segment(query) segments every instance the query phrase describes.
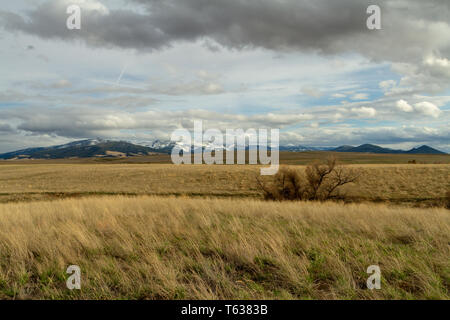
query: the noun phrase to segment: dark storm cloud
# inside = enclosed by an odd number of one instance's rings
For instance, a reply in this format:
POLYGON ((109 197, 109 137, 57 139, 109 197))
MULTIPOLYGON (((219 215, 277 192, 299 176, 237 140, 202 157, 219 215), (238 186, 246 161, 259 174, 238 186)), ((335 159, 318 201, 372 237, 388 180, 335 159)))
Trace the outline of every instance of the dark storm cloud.
POLYGON ((314 1, 260 1, 252 0, 248 1, 236 0, 226 1, 192 0, 190 1, 139 1, 147 4, 154 24, 163 30, 170 38, 191 40, 200 37, 210 37, 223 45, 236 48, 250 46, 274 49, 299 47, 306 48, 328 48, 334 35, 338 34, 342 36, 349 35, 365 29, 365 13, 368 1, 314 1))
POLYGON ((167 35, 162 33, 151 23, 148 15, 142 15, 130 11, 118 10, 106 12, 88 7, 84 8, 81 3, 81 30, 69 30, 66 26, 66 21, 69 16, 66 12, 69 2, 57 0, 46 2, 28 12, 26 16, 24 17, 16 13, 0 11, 0 23, 6 30, 17 31, 35 35, 45 39, 60 39, 70 41, 76 39, 80 39, 93 46, 110 46, 126 48, 158 48, 169 44, 170 40, 167 35))
POLYGON ((0 123, 0 132, 12 132, 15 130, 8 124, 0 123))
POLYGON ((424 51, 432 52, 437 50, 441 55, 450 54, 449 43, 444 42, 449 38, 439 33, 448 31, 448 19, 450 12, 450 1, 442 0, 418 1, 388 0, 384 1, 362 0, 276 0, 179 0, 129 0, 134 3, 140 4, 141 12, 126 10, 109 10, 103 11, 92 6, 82 8, 82 29, 74 31, 66 28, 66 9, 69 2, 60 0, 47 2, 29 11, 25 17, 11 12, 0 12, 0 20, 5 29, 24 32, 46 38, 56 38, 69 40, 78 38, 93 46, 105 46, 146 50, 153 50, 169 46, 178 41, 195 41, 199 39, 208 39, 228 48, 248 48, 259 47, 277 50, 314 50, 325 53, 357 52, 374 59, 396 61, 409 61, 416 62, 422 58, 424 51), (382 7, 383 30, 371 31, 366 28, 367 10, 368 4, 378 4, 382 7))

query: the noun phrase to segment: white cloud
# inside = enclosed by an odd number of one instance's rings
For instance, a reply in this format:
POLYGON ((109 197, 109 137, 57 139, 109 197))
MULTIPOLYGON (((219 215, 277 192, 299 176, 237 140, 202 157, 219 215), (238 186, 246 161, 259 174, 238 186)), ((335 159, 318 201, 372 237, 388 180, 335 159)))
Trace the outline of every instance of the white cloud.
POLYGON ((426 102, 421 102, 414 105, 415 110, 420 113, 424 115, 430 116, 434 118, 438 118, 441 113, 441 111, 437 106, 430 102, 428 102, 424 101, 426 102))
POLYGON ((407 101, 403 100, 398 100, 396 104, 397 109, 398 109, 404 112, 412 112, 414 109, 407 101))
POLYGON ((426 101, 417 103, 412 106, 406 101, 402 99, 402 100, 397 101, 396 106, 398 110, 405 112, 410 113, 414 111, 415 113, 435 118, 438 118, 442 111, 434 104, 426 101))
POLYGON ((387 90, 391 89, 395 87, 397 83, 395 80, 385 80, 380 82, 379 85, 380 88, 386 91, 387 90))
POLYGON ((343 119, 343 115, 340 113, 336 113, 332 116, 334 117, 332 118, 334 122, 338 122, 342 120, 343 119))
POLYGON ((432 55, 430 55, 424 59, 424 64, 430 66, 436 66, 444 68, 446 68, 450 67, 450 60, 449 60, 445 58, 439 58, 432 55))
POLYGON ((223 92, 223 90, 221 86, 219 84, 215 83, 208 83, 204 88, 203 92, 207 94, 218 94, 223 92))
POLYGON ((369 118, 375 117, 376 113, 377 113, 375 109, 371 107, 365 107, 363 106, 359 108, 352 108, 351 111, 356 114, 360 117, 369 118))
POLYGON ((303 121, 312 120, 314 116, 307 114, 279 114, 269 113, 265 115, 257 115, 249 117, 248 116, 248 120, 252 121, 256 121, 262 123, 270 124, 271 127, 277 126, 292 125, 303 121))
POLYGON ((365 93, 357 93, 359 94, 354 94, 351 98, 351 100, 366 100, 368 99, 368 95, 365 93))

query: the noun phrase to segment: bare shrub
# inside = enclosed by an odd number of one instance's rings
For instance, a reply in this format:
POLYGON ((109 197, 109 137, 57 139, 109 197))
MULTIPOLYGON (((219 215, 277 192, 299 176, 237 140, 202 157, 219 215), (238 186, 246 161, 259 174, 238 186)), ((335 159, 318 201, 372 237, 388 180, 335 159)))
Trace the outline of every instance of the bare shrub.
POLYGON ((330 158, 324 163, 316 162, 308 166, 304 173, 293 168, 285 167, 281 167, 278 173, 274 176, 272 181, 268 183, 264 183, 257 178, 258 184, 263 193, 266 200, 301 200, 320 201, 338 198, 343 198, 343 195, 339 193, 341 186, 351 183, 356 182, 360 175, 356 170, 337 166, 335 158, 330 158))
POLYGON ((297 170, 287 167, 281 167, 277 174, 272 178, 274 179, 272 183, 266 184, 262 182, 257 178, 257 181, 261 190, 263 191, 264 197, 267 200, 296 200, 302 198, 302 189, 301 191, 302 179, 301 174, 297 170))

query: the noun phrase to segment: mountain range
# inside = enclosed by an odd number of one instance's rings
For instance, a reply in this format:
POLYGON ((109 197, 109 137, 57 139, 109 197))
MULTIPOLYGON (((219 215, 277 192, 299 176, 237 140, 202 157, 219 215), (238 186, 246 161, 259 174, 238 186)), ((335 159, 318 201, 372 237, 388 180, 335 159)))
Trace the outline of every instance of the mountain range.
POLYGON ((446 153, 425 145, 405 151, 404 150, 400 150, 385 148, 376 145, 368 144, 365 144, 355 147, 347 145, 332 149, 329 151, 340 152, 346 152, 367 153, 390 154, 446 154, 446 153))
MULTIPOLYGON (((112 158, 145 155, 156 153, 160 153, 169 154, 176 143, 157 140, 150 143, 135 144, 128 142, 97 139, 89 139, 87 140, 75 141, 67 144, 48 147, 31 148, 0 154, 0 159, 6 160, 13 159, 51 159, 74 158, 108 157, 112 158)), ((405 151, 386 148, 370 144, 365 144, 356 147, 346 145, 334 148, 307 147, 299 145, 288 145, 280 146, 280 151, 296 152, 315 151, 350 152, 361 153, 396 154, 446 154, 443 152, 425 145, 420 147, 405 151)), ((199 146, 194 150, 201 150, 206 146, 199 146)), ((182 149, 189 150, 189 146, 182 149)))
POLYGON ((48 147, 31 148, 0 154, 0 159, 23 159, 27 158, 36 159, 51 159, 74 158, 108 157, 123 157, 143 155, 147 155, 150 153, 161 153, 161 149, 156 149, 146 146, 138 145, 123 141, 116 141, 97 139, 89 139, 87 140, 76 141, 67 144, 48 147))

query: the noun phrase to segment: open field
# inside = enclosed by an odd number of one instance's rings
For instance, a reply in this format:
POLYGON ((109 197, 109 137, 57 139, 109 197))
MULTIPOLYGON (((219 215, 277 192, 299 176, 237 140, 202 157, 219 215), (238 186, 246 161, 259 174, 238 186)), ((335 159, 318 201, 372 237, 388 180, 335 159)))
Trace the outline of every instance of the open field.
MULTIPOLYGON (((445 194, 450 188, 450 163, 434 164, 436 159, 425 164, 405 164, 397 158, 398 164, 382 164, 383 157, 372 160, 379 164, 364 164, 364 159, 341 158, 341 163, 356 162, 345 166, 360 171, 361 177, 357 183, 345 186, 346 203, 280 202, 263 201, 256 179, 259 175, 260 166, 209 166, 203 165, 181 166, 158 163, 130 163, 118 161, 75 160, 59 161, 0 161, 0 299, 309 299, 449 299, 450 275, 450 211, 443 207, 445 194), (67 265, 80 265, 82 272, 82 290, 69 291, 65 286, 67 265), (382 273, 382 289, 371 291, 366 288, 367 268, 370 264, 380 266, 382 273)), ((313 159, 296 157, 289 163, 299 170, 306 170, 302 163, 310 163, 313 159)))
MULTIPOLYGON (((363 153, 345 153, 318 151, 312 151, 310 152, 280 152, 280 163, 287 165, 306 165, 316 160, 324 160, 331 156, 335 157, 343 164, 408 164, 408 162, 414 160, 419 164, 450 164, 450 155, 446 154, 442 155, 424 154, 385 154, 363 153)), ((107 163, 150 164, 172 164, 171 156, 167 154, 154 154, 149 156, 139 156, 123 158, 80 158, 45 160, 0 160, 0 165, 9 163, 20 164, 27 164, 31 163, 38 164, 82 164, 107 163)), ((246 159, 249 158, 247 153, 246 159)))
POLYGON ((280 152, 280 163, 288 165, 306 165, 316 160, 326 160, 327 157, 334 156, 343 164, 408 164, 408 162, 414 160, 419 164, 450 164, 450 155, 447 154, 443 155, 421 154, 385 154, 363 153, 347 153, 325 152, 317 151, 319 152, 280 152))
MULTIPOLYGON (((22 163, 9 162, 0 165, 0 202, 51 199, 64 197, 120 194, 127 195, 158 195, 242 197, 261 197, 261 192, 258 188, 256 179, 259 175, 259 166, 208 166, 204 165, 192 166, 179 166, 164 164, 89 164, 22 163)), ((450 164, 432 165, 413 164, 391 165, 351 165, 361 171, 362 177, 357 184, 349 185, 346 190, 350 201, 384 201, 426 206, 442 204, 445 194, 450 188, 450 164)), ((298 166, 299 170, 304 170, 304 166, 298 166)))
POLYGON ((69 199, 47 202, 0 204, 0 298, 93 299, 125 298, 130 299, 360 299, 448 299, 450 283, 450 213, 444 209, 419 209, 360 204, 269 202, 247 199, 201 199, 146 197, 97 197, 82 199, 69 199), (66 268, 72 264, 80 265, 82 272, 82 290, 70 291, 65 286, 66 268), (382 277, 381 291, 366 289, 367 269, 369 265, 380 265, 382 277))

